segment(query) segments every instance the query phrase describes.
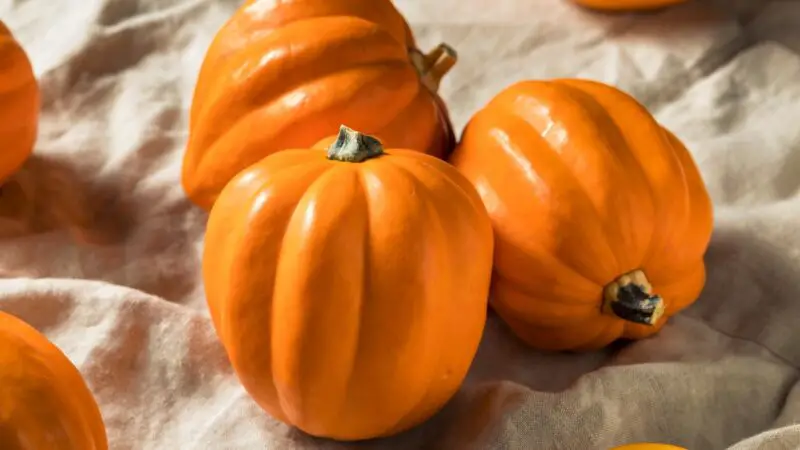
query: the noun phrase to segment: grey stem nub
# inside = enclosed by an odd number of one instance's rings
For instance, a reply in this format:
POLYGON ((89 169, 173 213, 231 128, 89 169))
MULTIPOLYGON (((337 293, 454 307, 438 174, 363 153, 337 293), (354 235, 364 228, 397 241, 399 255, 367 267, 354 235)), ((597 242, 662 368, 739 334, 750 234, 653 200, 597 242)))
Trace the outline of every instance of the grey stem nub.
POLYGON ((327 159, 345 162, 362 162, 368 159, 379 156, 383 154, 383 145, 378 139, 372 136, 361 133, 341 124, 336 141, 327 149, 327 159))
POLYGON ((666 306, 662 297, 653 293, 653 288, 647 277, 640 268, 624 274, 607 285, 604 289, 603 298, 604 310, 620 319, 636 324, 655 325, 665 312, 666 306))
POLYGON ((622 319, 635 323, 651 325, 655 322, 654 317, 658 314, 662 300, 660 296, 647 294, 638 285, 630 284, 619 288, 617 295, 617 301, 611 303, 610 307, 614 314, 622 319))

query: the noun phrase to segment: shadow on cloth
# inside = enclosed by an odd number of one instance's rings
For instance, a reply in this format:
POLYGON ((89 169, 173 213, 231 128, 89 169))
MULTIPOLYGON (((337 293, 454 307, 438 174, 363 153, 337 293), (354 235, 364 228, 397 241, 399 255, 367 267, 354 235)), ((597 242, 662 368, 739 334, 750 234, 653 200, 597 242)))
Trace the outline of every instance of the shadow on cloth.
POLYGON ((769 351, 777 358, 794 367, 800 367, 800 349, 797 345, 797 319, 800 315, 800 285, 797 281, 797 271, 800 264, 800 256, 791 250, 792 242, 775 242, 761 237, 757 231, 717 228, 706 256, 707 278, 705 288, 698 302, 689 308, 684 313, 705 323, 722 334, 754 343, 769 351))
POLYGON ((5 182, 0 190, 0 238, 11 238, 62 230, 68 231, 77 242, 88 244, 103 244, 115 238, 98 227, 98 211, 92 210, 88 188, 70 166, 54 158, 48 158, 32 155, 20 169, 5 182))

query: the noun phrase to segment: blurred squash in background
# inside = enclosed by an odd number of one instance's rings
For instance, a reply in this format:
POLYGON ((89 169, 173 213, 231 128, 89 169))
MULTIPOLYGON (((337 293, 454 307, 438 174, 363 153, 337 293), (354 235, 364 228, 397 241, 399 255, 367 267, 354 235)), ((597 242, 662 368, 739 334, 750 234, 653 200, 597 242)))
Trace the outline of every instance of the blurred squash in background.
POLYGON ((0 182, 5 182, 7 178, 18 170, 31 154, 36 140, 40 100, 39 88, 30 62, 24 50, 14 38, 8 28, 0 21, 0 141, 2 145, 2 153, 0 153, 0 182))
POLYGON ((665 7, 685 2, 687 0, 573 0, 577 3, 588 8, 601 10, 618 11, 651 10, 665 7))

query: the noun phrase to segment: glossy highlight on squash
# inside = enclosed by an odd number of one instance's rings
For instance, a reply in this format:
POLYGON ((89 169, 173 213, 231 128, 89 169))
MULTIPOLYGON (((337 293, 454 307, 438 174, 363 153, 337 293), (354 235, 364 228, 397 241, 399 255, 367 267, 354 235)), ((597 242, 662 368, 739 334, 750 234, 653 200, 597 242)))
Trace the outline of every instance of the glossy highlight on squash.
POLYGON ((270 154, 289 148, 308 148, 326 136, 335 135, 341 122, 380 138, 387 146, 422 151, 438 157, 445 157, 456 143, 446 109, 436 92, 441 79, 456 62, 456 52, 444 43, 425 55, 417 47, 407 23, 389 0, 296 0, 276 2, 272 0, 247 0, 219 31, 208 51, 199 74, 190 112, 190 134, 183 162, 182 184, 189 198, 202 208, 209 209, 226 183, 240 171, 270 154))
POLYGON ((108 446, 104 424, 97 404, 77 369, 61 351, 44 336, 23 321, 9 314, 0 312, 0 450, 106 450, 108 446))
POLYGON ((286 150, 269 156, 237 175, 225 188, 210 213, 203 257, 203 277, 211 319, 242 385, 267 413, 312 435, 345 440, 358 440, 392 435, 419 424, 439 410, 458 390, 476 353, 485 324, 491 271, 493 240, 490 220, 477 193, 465 178, 444 161, 416 151, 384 149, 379 140, 344 127, 326 152, 324 148, 286 150))
POLYGON ((8 28, 0 21, 0 92, 0 143, 2 143, 2 152, 0 156, 0 184, 19 169, 32 153, 37 135, 40 100, 39 88, 30 62, 24 50, 14 38, 8 28))
POLYGON ((696 300, 705 282, 704 254, 710 239, 713 223, 711 202, 696 165, 684 145, 630 96, 610 86, 592 81, 566 79, 549 81, 525 81, 505 89, 471 119, 450 161, 476 186, 493 221, 495 233, 495 259, 491 304, 518 337, 533 347, 552 350, 576 350, 600 348, 619 338, 640 339, 654 334, 673 315, 696 300))

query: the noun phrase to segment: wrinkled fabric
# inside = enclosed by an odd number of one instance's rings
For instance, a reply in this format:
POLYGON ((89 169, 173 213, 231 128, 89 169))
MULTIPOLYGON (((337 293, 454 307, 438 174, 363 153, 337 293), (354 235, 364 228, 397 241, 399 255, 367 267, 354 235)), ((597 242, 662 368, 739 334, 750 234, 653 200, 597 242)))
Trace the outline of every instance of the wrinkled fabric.
POLYGON ((436 449, 599 449, 640 441, 671 443, 694 450, 800 449, 800 324, 800 126, 800 1, 741 1, 695 2, 655 13, 610 15, 586 11, 561 0, 397 0, 424 48, 445 40, 459 51, 460 61, 441 87, 457 129, 462 129, 470 115, 508 84, 525 78, 588 77, 620 86, 642 102, 692 150, 715 203, 715 232, 707 255, 708 281, 700 300, 652 339, 586 354, 549 354, 526 349, 495 316, 490 316, 481 348, 463 388, 443 411, 423 425, 396 437, 354 445, 313 438, 270 419, 242 390, 215 336, 207 314, 199 268, 206 215, 188 203, 179 184, 181 156, 187 136, 187 117, 197 73, 211 38, 240 2, 227 0, 0 0, 0 15, 28 51, 42 87, 43 101, 39 138, 33 159, 4 187, 0 205, 0 308, 29 322, 56 343, 80 369, 101 406, 112 449, 436 449))

